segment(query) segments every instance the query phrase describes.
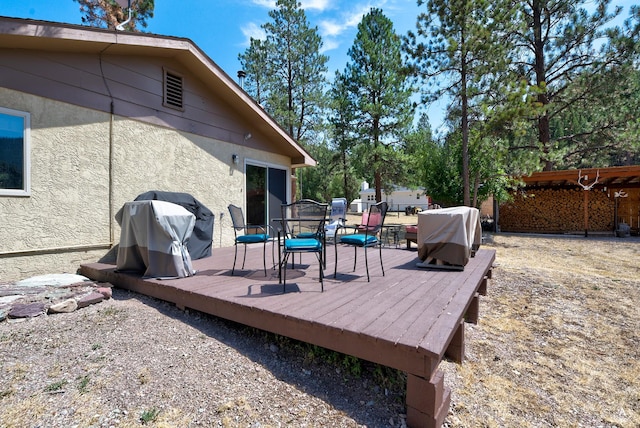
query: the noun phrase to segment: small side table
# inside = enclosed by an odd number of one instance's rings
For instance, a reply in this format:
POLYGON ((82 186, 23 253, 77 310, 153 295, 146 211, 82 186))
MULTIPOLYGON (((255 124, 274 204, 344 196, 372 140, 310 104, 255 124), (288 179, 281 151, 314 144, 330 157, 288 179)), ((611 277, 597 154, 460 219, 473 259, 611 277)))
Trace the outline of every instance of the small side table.
POLYGON ((385 229, 383 246, 388 244, 390 245, 394 244, 397 249, 400 245, 399 238, 400 232, 402 225, 400 224, 386 224, 382 226, 385 229), (389 239, 391 236, 391 240, 389 239))

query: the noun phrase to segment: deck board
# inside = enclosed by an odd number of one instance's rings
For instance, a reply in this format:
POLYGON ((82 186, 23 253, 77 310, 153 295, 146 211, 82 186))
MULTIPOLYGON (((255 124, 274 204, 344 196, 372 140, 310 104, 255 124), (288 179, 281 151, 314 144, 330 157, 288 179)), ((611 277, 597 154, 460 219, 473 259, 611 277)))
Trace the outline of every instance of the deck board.
MULTIPOLYGON (((448 343, 455 332, 453 329, 461 320, 454 315, 461 313, 465 313, 470 304, 472 299, 477 291, 473 291, 469 288, 459 287, 457 292, 453 295, 448 303, 447 307, 451 311, 445 311, 433 324, 426 335, 425 334, 420 342, 420 346, 426 348, 442 348, 441 343, 448 343)), ((484 276, 487 273, 481 270, 481 263, 473 266, 474 269, 469 269, 469 275, 476 277, 480 274, 484 276)), ((479 261, 487 258, 488 253, 482 252, 477 255, 479 261)))
MULTIPOLYGON (((425 299, 423 290, 420 289, 426 285, 416 282, 413 290, 401 289, 396 297, 396 303, 391 302, 385 313, 381 314, 379 318, 363 329, 363 333, 382 337, 387 336, 397 344, 400 338, 409 327, 415 323, 418 319, 428 325, 432 316, 429 308, 435 299, 425 299)), ((439 279, 442 275, 441 271, 434 274, 435 285, 431 287, 430 292, 436 295, 440 293, 445 287, 442 280, 439 279)))
MULTIPOLYGON (((88 264, 81 267, 82 274, 95 280, 110 282, 114 285, 174 303, 180 307, 193 309, 398 369, 418 377, 439 392, 427 409, 412 409, 412 424, 420 426, 431 426, 442 418, 441 402, 447 401, 448 393, 437 386, 438 366, 485 278, 490 274, 495 255, 493 250, 480 249, 463 271, 441 271, 416 268, 417 252, 389 247, 382 248, 385 273, 383 277, 377 250, 368 252, 371 282, 367 282, 363 250, 359 251, 356 271, 352 273, 354 252, 349 248, 339 248, 338 278, 333 278, 335 255, 332 246, 328 247, 323 293, 318 280, 318 262, 310 255, 305 255, 302 262, 296 261, 295 269, 288 268, 287 292, 283 294, 277 271, 268 267, 265 278, 262 263, 262 246, 250 244, 244 271, 237 264, 235 275, 231 275, 233 248, 214 249, 213 256, 192 262, 198 273, 193 277, 170 280, 143 279, 136 275, 116 272, 114 265, 101 263, 88 264)), ((241 248, 238 256, 241 264, 241 248)))
MULTIPOLYGON (((442 318, 447 316, 449 309, 449 304, 460 289, 469 278, 473 277, 474 270, 471 268, 460 272, 451 271, 443 272, 442 278, 434 288, 434 294, 428 308, 422 308, 418 307, 413 309, 418 311, 417 317, 412 317, 415 321, 405 330, 403 334, 398 340, 399 343, 404 343, 431 350, 433 349, 422 344, 423 338, 432 332, 435 327, 442 318), (426 314, 427 319, 422 319, 419 317, 420 313, 426 314)), ((459 314, 453 314, 457 317, 459 314)))

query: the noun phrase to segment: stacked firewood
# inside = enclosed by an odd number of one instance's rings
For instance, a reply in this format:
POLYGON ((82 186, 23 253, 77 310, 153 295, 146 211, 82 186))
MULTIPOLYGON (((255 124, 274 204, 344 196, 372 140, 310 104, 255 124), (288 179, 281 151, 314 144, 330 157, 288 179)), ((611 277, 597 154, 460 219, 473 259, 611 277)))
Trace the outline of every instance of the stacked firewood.
MULTIPOLYGON (((499 218, 500 230, 504 232, 568 233, 585 231, 584 210, 584 189, 557 189, 543 188, 534 189, 520 190, 513 195, 513 201, 500 205, 499 218)), ((593 189, 588 192, 588 231, 614 231, 614 202, 603 190, 593 189)))

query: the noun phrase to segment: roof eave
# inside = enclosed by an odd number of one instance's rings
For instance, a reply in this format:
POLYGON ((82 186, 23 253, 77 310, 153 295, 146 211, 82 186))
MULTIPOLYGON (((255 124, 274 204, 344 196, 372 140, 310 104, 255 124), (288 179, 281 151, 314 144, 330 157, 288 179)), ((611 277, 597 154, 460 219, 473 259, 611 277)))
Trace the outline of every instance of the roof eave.
POLYGON ((86 27, 76 25, 16 18, 0 17, 0 47, 60 51, 70 51, 92 53, 99 53, 107 49, 111 54, 133 55, 152 52, 153 55, 171 57, 183 63, 205 83, 215 89, 216 93, 246 117, 290 159, 293 168, 315 166, 316 162, 307 151, 288 135, 262 107, 194 43, 189 39, 143 33, 122 32, 114 30, 86 27))

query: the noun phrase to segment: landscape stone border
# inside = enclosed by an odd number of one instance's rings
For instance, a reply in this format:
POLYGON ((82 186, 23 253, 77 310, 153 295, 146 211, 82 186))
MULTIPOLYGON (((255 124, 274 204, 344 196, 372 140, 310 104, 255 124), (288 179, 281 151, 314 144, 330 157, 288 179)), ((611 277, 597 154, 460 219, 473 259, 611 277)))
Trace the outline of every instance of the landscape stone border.
POLYGON ((71 274, 49 274, 30 278, 13 283, 0 284, 0 322, 7 320, 19 320, 47 314, 68 313, 103 301, 112 297, 112 285, 105 283, 98 284, 84 276, 71 274))

